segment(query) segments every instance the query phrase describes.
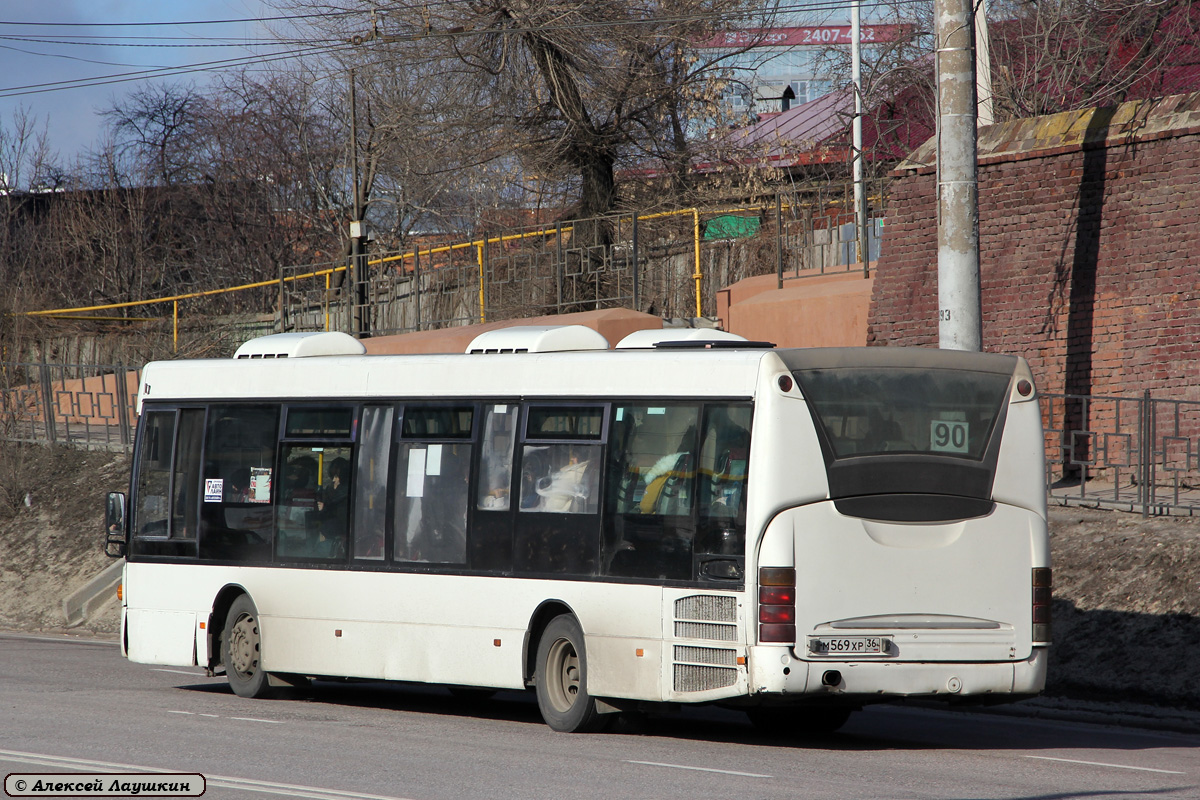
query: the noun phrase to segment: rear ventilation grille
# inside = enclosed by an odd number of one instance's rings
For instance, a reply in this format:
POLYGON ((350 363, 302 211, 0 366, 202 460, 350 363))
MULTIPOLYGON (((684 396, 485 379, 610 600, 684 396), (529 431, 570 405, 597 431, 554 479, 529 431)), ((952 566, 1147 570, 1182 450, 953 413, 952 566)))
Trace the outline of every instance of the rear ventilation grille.
POLYGON ((737 598, 730 596, 708 595, 694 595, 676 599, 674 609, 675 614, 674 631, 676 638, 693 639, 724 642, 738 642, 737 615, 737 598))
POLYGON ((676 663, 674 667, 674 691, 679 692, 692 692, 719 689, 736 685, 738 673, 736 669, 682 664, 676 663))
POLYGON ((737 611, 736 598, 728 596, 695 595, 678 599, 675 603, 675 619, 685 620, 736 623, 737 619, 737 611))
MULTIPOLYGON (((674 634, 677 639, 735 643, 739 641, 737 597, 718 595, 693 595, 676 599, 674 606, 674 634)), ((736 649, 678 644, 674 646, 674 691, 679 692, 709 691, 733 686, 737 683, 739 674, 736 649)))
POLYGON ((676 621, 674 628, 676 638, 692 639, 727 642, 737 642, 737 631, 735 625, 725 625, 685 622, 676 621))
POLYGON ((675 661, 701 665, 709 665, 729 667, 736 667, 736 651, 732 649, 687 646, 677 645, 674 649, 675 661))

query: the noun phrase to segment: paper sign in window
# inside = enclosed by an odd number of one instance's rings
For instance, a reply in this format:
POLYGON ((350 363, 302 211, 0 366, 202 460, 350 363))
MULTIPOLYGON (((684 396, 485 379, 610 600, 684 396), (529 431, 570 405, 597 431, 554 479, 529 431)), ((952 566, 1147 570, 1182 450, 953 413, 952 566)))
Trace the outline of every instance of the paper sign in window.
POLYGON ((249 494, 248 501, 256 503, 270 503, 271 495, 272 469, 268 467, 256 467, 251 469, 249 494))
POLYGON ((429 476, 440 476, 441 472, 442 451, 443 445, 439 444, 430 444, 427 450, 425 474, 429 476))
POLYGON ((426 449, 413 449, 409 453, 406 493, 409 498, 416 498, 423 497, 423 492, 426 462, 426 449))

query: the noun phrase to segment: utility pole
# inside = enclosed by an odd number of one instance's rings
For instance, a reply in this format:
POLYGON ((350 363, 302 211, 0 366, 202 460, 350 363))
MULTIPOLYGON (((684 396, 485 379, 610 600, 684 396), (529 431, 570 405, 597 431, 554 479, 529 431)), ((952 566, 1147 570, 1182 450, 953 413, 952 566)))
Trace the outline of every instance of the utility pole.
POLYGON ((852 0, 851 31, 852 45, 852 79, 854 95, 854 115, 852 125, 853 174, 854 199, 858 258, 863 267, 864 277, 869 275, 869 243, 867 237, 867 218, 863 171, 863 147, 862 118, 863 114, 861 68, 861 25, 860 0, 852 0))
POLYGON ((978 222, 976 73, 973 10, 969 0, 934 0, 938 109, 937 180, 938 202, 938 294, 939 348, 978 351, 982 350, 982 333, 978 222))
POLYGON ((366 302, 365 288, 368 277, 365 267, 365 225, 363 221, 363 207, 360 185, 358 150, 356 99, 356 76, 354 67, 349 69, 350 149, 352 188, 352 205, 350 227, 350 257, 347 271, 348 323, 351 335, 369 335, 369 327, 364 317, 366 302))

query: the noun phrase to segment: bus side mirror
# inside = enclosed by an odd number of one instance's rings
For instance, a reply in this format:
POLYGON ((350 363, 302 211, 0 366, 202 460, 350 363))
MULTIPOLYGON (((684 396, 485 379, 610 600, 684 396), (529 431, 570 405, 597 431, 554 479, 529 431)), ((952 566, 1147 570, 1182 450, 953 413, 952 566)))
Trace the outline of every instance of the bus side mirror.
POLYGON ((127 537, 126 494, 119 492, 110 492, 107 496, 106 503, 105 524, 106 528, 105 549, 105 554, 114 558, 119 558, 125 556, 127 537))

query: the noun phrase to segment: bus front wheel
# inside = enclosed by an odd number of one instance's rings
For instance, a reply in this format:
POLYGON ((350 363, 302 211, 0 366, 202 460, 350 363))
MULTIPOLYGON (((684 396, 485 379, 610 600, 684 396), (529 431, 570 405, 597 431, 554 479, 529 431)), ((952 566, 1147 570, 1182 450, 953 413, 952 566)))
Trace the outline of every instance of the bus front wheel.
POLYGON ((262 651, 259 618, 254 602, 247 595, 241 595, 232 604, 227 615, 221 643, 221 653, 229 684, 237 695, 249 698, 263 698, 271 696, 273 692, 262 664, 262 651))
POLYGON ((563 732, 593 732, 602 729, 609 717, 598 713, 595 699, 588 694, 586 686, 587 670, 583 633, 576 619, 566 614, 555 618, 548 624, 539 641, 536 660, 535 684, 538 706, 544 720, 553 730, 563 732))

